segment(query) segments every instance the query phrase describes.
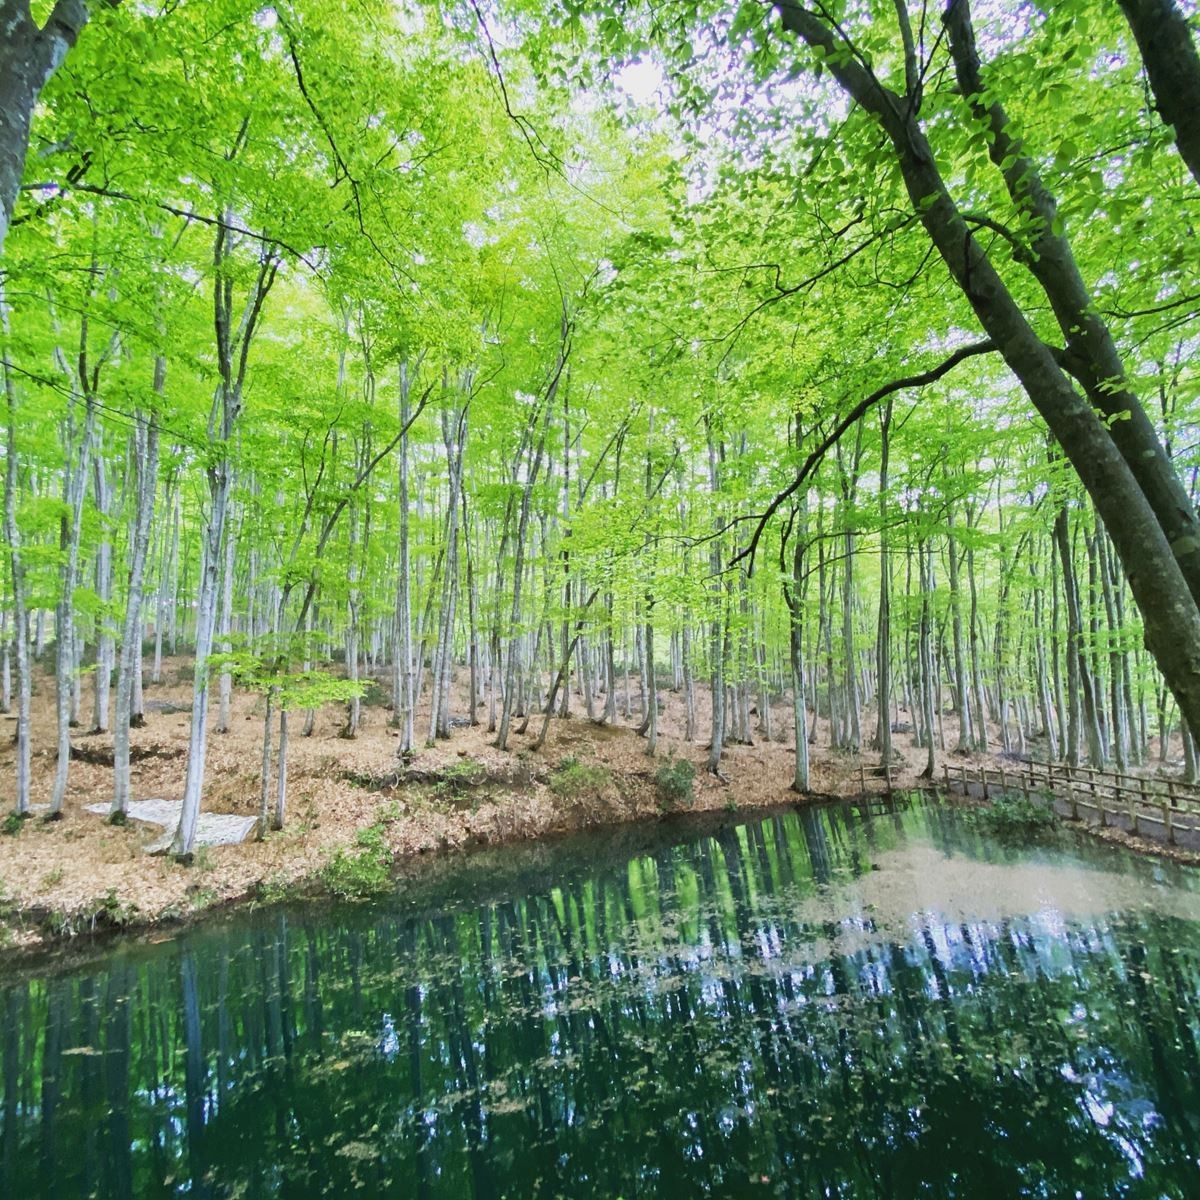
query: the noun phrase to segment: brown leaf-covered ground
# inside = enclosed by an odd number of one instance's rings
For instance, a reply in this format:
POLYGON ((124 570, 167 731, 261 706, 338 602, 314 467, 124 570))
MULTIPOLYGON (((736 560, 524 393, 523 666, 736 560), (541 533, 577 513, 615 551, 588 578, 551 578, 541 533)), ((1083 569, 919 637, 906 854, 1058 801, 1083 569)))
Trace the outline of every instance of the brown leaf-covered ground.
MULTIPOLYGON (((142 852, 162 831, 155 825, 112 827, 83 807, 111 797, 111 736, 74 731, 70 784, 61 822, 26 821, 18 836, 0 836, 0 900, 8 949, 35 947, 55 937, 116 923, 143 924, 189 917, 215 905, 279 891, 315 877, 340 847, 352 846, 357 832, 383 819, 387 842, 398 859, 427 852, 547 836, 593 825, 659 817, 662 812, 652 773, 673 756, 695 763, 694 810, 759 808, 794 802, 790 704, 782 700, 772 708, 773 739, 757 733, 753 745, 728 745, 721 780, 705 773, 709 696, 697 690, 698 742, 685 742, 683 695, 664 691, 657 757, 649 759, 634 722, 602 727, 586 719, 580 698, 572 696, 572 717, 553 720, 545 747, 532 752, 540 717, 502 753, 484 723, 455 729, 452 738, 420 751, 406 770, 397 757, 398 740, 387 709, 364 705, 358 737, 343 739, 344 707, 331 705, 319 714, 312 737, 300 737, 304 714, 293 714, 289 756, 289 812, 286 828, 262 842, 206 849, 190 867, 142 852), (550 776, 568 757, 601 768, 608 776, 589 796, 564 797, 551 790, 550 776)), ((178 799, 182 796, 190 718, 190 661, 167 660, 162 685, 147 685, 147 725, 133 731, 133 798, 178 799)), ((209 739, 204 806, 214 812, 256 813, 260 797, 262 699, 236 694, 230 730, 209 739)), ((32 802, 48 804, 54 772, 53 681, 42 677, 34 694, 32 802)), ((823 727, 811 752, 813 796, 859 796, 863 789, 858 759, 829 752, 823 727)), ((925 756, 900 732, 895 747, 909 761, 893 773, 894 788, 917 787, 925 756)), ((12 780, 13 748, 5 736, 0 769, 12 780)), ((456 716, 466 713, 465 689, 456 684, 456 716)), ((884 781, 866 770, 866 790, 883 791, 884 781)), ((418 713, 418 740, 428 728, 427 709, 418 713)), ((952 717, 946 716, 946 744, 953 745, 952 717)))

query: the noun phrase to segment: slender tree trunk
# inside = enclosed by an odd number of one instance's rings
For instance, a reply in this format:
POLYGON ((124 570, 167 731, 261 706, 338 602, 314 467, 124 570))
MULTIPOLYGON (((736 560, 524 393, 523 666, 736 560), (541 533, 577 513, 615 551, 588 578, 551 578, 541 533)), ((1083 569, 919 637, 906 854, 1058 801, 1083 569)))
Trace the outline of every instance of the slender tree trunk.
POLYGON ((9 628, 9 612, 7 606, 0 614, 0 712, 7 714, 11 712, 12 700, 11 632, 9 628))
MULTIPOLYGON (((793 710, 794 754, 793 790, 801 794, 808 793, 810 786, 809 742, 807 723, 807 704, 804 653, 804 603, 803 594, 805 558, 808 547, 808 497, 806 489, 798 499, 796 520, 791 534, 794 539, 791 576, 784 581, 784 591, 789 617, 789 653, 793 710)), ((796 442, 801 442, 801 429, 798 417, 796 423, 796 442)))
MULTIPOLYGON (((95 406, 91 396, 86 396, 83 426, 77 447, 68 432, 68 460, 64 473, 63 514, 60 521, 59 548, 61 557, 55 627, 57 747, 56 766, 50 809, 51 819, 60 817, 69 779, 71 711, 73 682, 76 677, 76 658, 74 616, 74 594, 77 582, 82 515, 91 450, 95 429, 95 406)), ((80 339, 86 342, 86 323, 80 339)), ((74 420, 68 417, 68 430, 74 420)))
POLYGON ((101 734, 109 730, 109 712, 114 652, 114 642, 108 609, 112 599, 112 582, 113 578, 112 549, 109 527, 112 496, 107 467, 101 446, 94 457, 93 472, 96 511, 101 523, 102 535, 96 551, 95 572, 97 596, 100 603, 100 614, 97 620, 97 637, 93 700, 93 729, 101 734))
POLYGON ((288 721, 288 710, 281 707, 279 714, 279 743, 277 757, 277 781, 272 828, 277 831, 284 829, 286 810, 289 732, 288 721))
MULTIPOLYGON (((232 625, 236 540, 232 534, 226 538, 224 562, 222 574, 219 625, 220 647, 222 653, 229 654, 232 650, 232 625)), ((216 731, 223 734, 229 732, 232 695, 232 674, 228 668, 222 670, 219 681, 218 716, 216 731)))
POLYGON ((259 811, 256 835, 259 842, 266 838, 270 808, 272 747, 272 735, 276 689, 273 685, 266 690, 263 726, 259 811))
POLYGON ((922 776, 929 779, 934 777, 936 765, 933 729, 935 710, 935 673, 933 655, 931 600, 934 587, 933 570, 933 552, 931 543, 927 541, 918 547, 921 572, 921 609, 919 643, 921 674, 923 721, 926 732, 927 760, 922 776))
MULTIPOLYGON (((411 754, 415 748, 414 695, 415 674, 413 654, 409 511, 409 438, 406 432, 402 436, 399 448, 399 560, 396 603, 398 637, 397 656, 399 663, 395 679, 394 712, 401 731, 400 750, 401 755, 411 754)), ((411 417, 410 403, 411 381, 407 364, 401 363, 399 379, 399 412, 401 428, 407 430, 411 417)))
POLYGON ((511 725, 517 680, 519 631, 521 612, 522 586, 532 493, 542 463, 554 392, 563 364, 560 355, 559 374, 555 376, 545 403, 538 443, 535 449, 522 494, 516 544, 512 599, 509 627, 509 639, 504 678, 504 694, 500 725, 496 745, 506 751, 511 725))
POLYGON ((970 707, 967 669, 965 656, 961 590, 959 584, 959 570, 960 552, 955 540, 953 512, 952 507, 947 513, 949 536, 947 547, 948 579, 951 606, 955 704, 959 719, 959 731, 955 751, 961 754, 968 753, 973 747, 973 734, 970 707))
MULTIPOLYGON (((719 778, 725 731, 725 585, 722 581, 721 541, 720 537, 721 515, 718 508, 714 513, 714 535, 710 547, 710 571, 713 582, 714 610, 710 626, 711 688, 712 709, 711 716, 711 734, 707 770, 719 778)), ((721 485, 718 449, 711 426, 707 426, 710 493, 716 510, 721 485)))
MULTIPOLYGON (((29 637, 29 621, 23 540, 17 521, 17 502, 19 453, 17 443, 18 399, 7 347, 10 331, 9 316, 2 278, 0 276, 0 332, 4 340, 0 362, 4 381, 7 415, 4 508, 4 528, 8 551, 13 601, 13 640, 15 648, 17 680, 17 707, 15 765, 15 811, 22 816, 28 813, 30 800, 30 739, 32 676, 29 637)), ((0 227, 0 249, 2 249, 4 227, 0 227)))
POLYGON ((879 563, 880 587, 877 616, 876 659, 877 682, 876 689, 877 725, 875 741, 885 772, 889 778, 893 754, 891 719, 891 571, 888 520, 888 498, 890 455, 890 438, 893 403, 890 397, 884 403, 880 411, 881 453, 878 499, 880 527, 879 563))
POLYGON ((233 223, 227 209, 215 242, 214 316, 219 379, 210 411, 207 436, 214 449, 206 473, 210 503, 203 538, 196 621, 193 694, 188 759, 180 821, 171 842, 170 854, 186 861, 193 852, 201 805, 206 759, 209 687, 208 662, 214 639, 220 571, 233 466, 229 452, 240 414, 249 347, 280 263, 264 250, 240 320, 235 328, 227 226, 233 223))
POLYGON ((691 624, 685 623, 681 635, 681 664, 685 705, 685 741, 692 743, 696 738, 696 712, 694 678, 692 663, 691 624))
MULTIPOLYGON (((159 441, 158 412, 153 410, 138 417, 136 441, 138 448, 138 475, 135 524, 131 543, 126 607, 117 677, 113 735, 114 773, 114 792, 111 813, 111 820, 124 821, 131 795, 129 730, 131 725, 133 689, 141 671, 144 580, 157 485, 159 441)), ((160 355, 155 359, 154 388, 156 395, 161 396, 165 382, 165 359, 160 355)))
POLYGON ((1054 763, 1059 758, 1059 746, 1050 691, 1043 623, 1043 611, 1042 594, 1039 578, 1035 575, 1033 580, 1034 628, 1038 698, 1043 731, 1047 739, 1047 760, 1054 763))

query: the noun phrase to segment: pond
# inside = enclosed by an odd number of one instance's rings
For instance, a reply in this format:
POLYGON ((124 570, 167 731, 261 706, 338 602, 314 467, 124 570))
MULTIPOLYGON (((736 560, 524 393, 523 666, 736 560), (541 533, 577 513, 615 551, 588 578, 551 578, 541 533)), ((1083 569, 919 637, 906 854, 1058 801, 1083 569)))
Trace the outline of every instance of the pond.
POLYGON ((1200 895, 1191 873, 1094 845, 1015 850, 986 839, 956 809, 919 801, 893 812, 834 807, 580 838, 527 853, 505 849, 417 874, 376 905, 287 905, 207 923, 160 941, 117 942, 86 964, 27 970, 1 984, 0 1197, 43 1197, 562 1197, 1191 1197, 1200 1194, 1200 895))

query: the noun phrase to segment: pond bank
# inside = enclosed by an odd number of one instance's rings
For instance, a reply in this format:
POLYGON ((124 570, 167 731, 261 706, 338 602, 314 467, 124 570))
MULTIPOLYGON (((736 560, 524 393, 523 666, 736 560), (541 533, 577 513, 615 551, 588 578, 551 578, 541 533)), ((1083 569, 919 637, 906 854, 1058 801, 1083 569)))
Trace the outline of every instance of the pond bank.
MULTIPOLYGON (((679 699, 667 694, 657 757, 651 759, 632 725, 597 725, 583 717, 553 719, 545 748, 532 750, 533 736, 513 736, 509 753, 497 750, 485 726, 457 727, 451 739, 420 751, 406 767, 398 761, 386 710, 367 707, 357 739, 340 739, 341 712, 333 706, 319 714, 313 736, 292 740, 288 825, 264 841, 202 850, 189 868, 143 851, 159 832, 154 826, 112 828, 86 808, 107 799, 111 781, 111 737, 77 735, 72 787, 60 822, 27 821, 17 836, 0 836, 0 960, 119 930, 153 930, 228 908, 270 902, 297 892, 359 893, 389 886, 393 869, 406 875, 421 859, 447 852, 547 841, 584 830, 623 825, 654 827, 668 814, 754 812, 813 802, 862 798, 864 790, 882 799, 886 782, 853 757, 829 752, 822 729, 813 750, 811 792, 802 798, 789 789, 793 766, 787 705, 772 706, 774 737, 725 747, 722 781, 705 772, 706 748, 684 739, 679 699), (661 793, 655 776, 662 769, 680 785, 690 765, 692 795, 661 793)), ((188 733, 186 669, 178 667, 179 684, 151 688, 157 702, 144 728, 133 730, 135 797, 177 797, 181 792, 188 733)), ((230 730, 211 739, 205 811, 241 816, 257 811, 260 715, 251 697, 237 696, 230 730)), ((45 688, 35 701, 35 747, 52 745, 52 693, 45 688)), ((891 780, 897 793, 929 787, 918 775, 923 758, 913 754, 914 764, 898 763, 891 780)), ((55 761, 44 749, 34 756, 34 802, 47 799, 55 761)), ((1190 863, 1196 858, 1107 831, 1106 838, 1190 863)), ((0 767, 13 751, 0 747, 0 767)))

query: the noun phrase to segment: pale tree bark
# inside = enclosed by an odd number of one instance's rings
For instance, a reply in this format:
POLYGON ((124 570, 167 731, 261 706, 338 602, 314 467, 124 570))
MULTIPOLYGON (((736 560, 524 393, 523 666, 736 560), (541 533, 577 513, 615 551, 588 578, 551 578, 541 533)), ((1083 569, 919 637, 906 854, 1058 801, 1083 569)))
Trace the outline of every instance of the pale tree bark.
POLYGON ((881 756, 885 777, 889 779, 893 755, 891 719, 891 579, 890 542, 888 526, 888 498, 891 425, 894 401, 889 396, 880 410, 881 454, 879 476, 878 508, 880 521, 879 550, 880 589, 877 618, 876 655, 877 682, 876 687, 877 725, 875 744, 881 756))
POLYGON ((262 841, 266 837, 270 807, 270 794, 272 754, 271 736, 274 718, 274 708, 277 689, 272 685, 267 688, 265 697, 260 784, 260 800, 257 830, 257 840, 262 841))
MULTIPOLYGON (((804 488, 799 495, 791 535, 794 539, 790 575, 782 570, 784 595, 789 617, 789 659, 791 671, 794 741, 794 765, 792 789, 798 793, 807 793, 810 788, 810 771, 807 717, 806 674, 804 658, 804 604, 803 587, 806 567, 805 558, 808 547, 808 491, 804 488)), ((796 418, 796 443, 801 444, 802 434, 800 421, 796 418)))
MULTIPOLYGON (((181 511, 182 507, 181 490, 177 487, 174 496, 169 547, 169 571, 167 601, 167 640, 170 657, 178 657, 178 644, 180 581, 181 568, 180 563, 181 511)), ((186 569, 184 582, 186 586, 186 569)))
POLYGON ((711 422, 706 417, 706 424, 710 493, 714 500, 714 534, 710 548, 710 569, 713 581, 713 600, 714 610, 710 625, 711 710, 711 734, 707 767, 708 772, 721 779, 720 764, 724 745, 726 696, 725 692, 727 583, 723 583, 720 536, 721 516, 717 506, 720 495, 720 464, 721 454, 711 422))
POLYGON ((842 732, 841 746, 857 755, 862 745, 860 696, 854 647, 854 578, 855 535, 853 529, 853 514, 860 471, 862 448, 862 423, 856 426, 854 447, 847 464, 840 440, 836 451, 844 527, 842 535, 843 549, 841 611, 843 654, 843 687, 845 702, 846 722, 842 732))
MULTIPOLYGON (((126 594, 126 607, 117 676, 113 731, 114 771, 114 792, 109 818, 120 823, 125 817, 131 795, 130 774, 130 731, 134 686, 141 672, 142 634, 145 575, 156 494, 159 444, 159 415, 155 410, 138 418, 135 442, 137 449, 137 476, 136 513, 130 549, 129 576, 126 594)), ((161 396, 165 383, 165 359, 159 354, 154 365, 154 388, 156 395, 161 396)))
MULTIPOLYGON (((348 682, 356 685, 359 681, 359 662, 360 632, 359 621, 361 594, 359 587, 359 507, 352 502, 349 513, 347 621, 344 642, 345 671, 348 682)), ((354 693, 346 703, 346 720, 339 736, 352 740, 357 737, 361 716, 361 696, 354 693)))
POLYGON ((1108 556, 1102 531, 1098 528, 1093 537, 1102 591, 1103 605, 1110 642, 1108 659, 1110 702, 1112 726, 1111 750, 1118 769, 1124 773, 1129 764, 1129 743, 1128 714, 1125 708, 1122 684, 1124 656, 1119 649, 1119 629, 1116 612, 1114 581, 1110 575, 1108 556))
MULTIPOLYGON (((229 213, 218 228, 214 249, 214 323, 219 377, 209 415, 208 439, 214 450, 206 472, 210 506, 204 531, 195 636, 194 687, 187 769, 180 820, 169 849, 172 856, 187 859, 193 851, 200 812, 206 758, 209 684, 208 667, 216 624, 217 596, 228 502, 232 483, 231 443, 241 412, 249 349, 281 261, 267 250, 263 251, 240 318, 235 325, 234 294, 230 261, 233 251, 227 227, 233 223, 229 213)), ((244 125, 238 142, 246 135, 244 125)))
MULTIPOLYGON (((225 655, 232 651, 232 618, 236 539, 232 534, 227 537, 222 575, 219 626, 220 648, 225 655)), ((229 732, 232 695, 232 675, 229 669, 223 669, 219 679, 218 717, 216 728, 217 733, 229 732)))
POLYGON ((692 641, 690 620, 683 627, 681 634, 681 661, 685 707, 685 740, 689 743, 694 742, 696 737, 696 712, 694 678, 692 663, 692 641))
POLYGON ((84 414, 81 428, 76 432, 76 397, 72 397, 67 417, 66 456, 63 478, 63 507, 59 532, 59 590, 55 624, 57 755, 49 816, 53 819, 60 817, 69 779, 72 694, 76 672, 74 593, 77 584, 82 513, 96 418, 95 400, 90 390, 92 379, 87 368, 87 322, 85 317, 81 327, 79 363, 79 381, 83 389, 84 414))
MULTIPOLYGON (((654 568, 647 566, 649 584, 644 595, 645 613, 643 632, 645 686, 645 706, 643 720, 637 732, 647 738, 646 755, 653 756, 656 752, 658 732, 658 704, 655 637, 653 614, 655 599, 653 587, 654 568)), ((652 461, 650 443, 653 437, 654 422, 652 411, 649 417, 644 483, 648 511, 652 500, 653 490, 652 461)), ((649 560, 653 554, 652 539, 652 524, 647 510, 647 526, 644 545, 644 553, 649 560)))
POLYGON ((946 510, 949 533, 947 544, 948 582, 950 596, 955 684, 955 706, 958 710, 959 730, 955 753, 968 753, 972 747, 972 726, 965 650, 960 579, 960 554, 954 534, 953 505, 946 510))
POLYGON ((1076 576, 1072 559, 1068 512, 1064 504, 1057 514, 1054 529, 1055 544, 1058 550, 1062 575, 1067 624, 1066 648, 1067 662, 1067 701, 1068 723, 1066 739, 1066 760, 1069 766, 1080 766, 1080 754, 1084 729, 1083 705, 1087 705, 1090 685, 1085 679, 1086 663, 1081 650, 1082 626, 1076 576))
POLYGON ((12 698, 11 636, 9 626, 9 611, 6 606, 0 613, 0 711, 6 714, 11 712, 12 698))
POLYGON ((927 540, 918 547, 920 570, 920 586, 921 606, 918 650, 920 658, 921 692, 923 723, 925 727, 927 756, 926 765, 921 774, 924 778, 933 779, 935 772, 935 743, 934 732, 935 706, 940 707, 940 697, 935 695, 935 679, 931 600, 934 588, 933 565, 933 550, 931 540, 927 540))
POLYGON ((17 707, 15 765, 15 811, 23 816, 29 811, 30 759, 30 731, 32 679, 29 638, 29 617, 22 537, 17 521, 18 463, 17 430, 19 406, 7 344, 10 330, 8 309, 0 276, 0 335, 4 338, 0 351, 0 366, 3 372, 7 415, 4 508, 5 539, 8 545, 13 601, 13 632, 17 677, 17 707))
POLYGON ((480 704, 481 668, 478 629, 478 587, 475 555, 472 542, 472 523, 467 501, 467 492, 461 487, 461 533, 465 565, 467 604, 467 649, 469 676, 468 719, 470 726, 479 725, 478 710, 480 704))
POLYGON ((96 588, 101 610, 97 623, 97 636, 93 699, 93 727, 96 732, 107 732, 109 727, 109 710, 114 650, 114 641, 107 609, 111 601, 113 569, 112 564, 112 546, 109 526, 112 491, 101 438, 93 462, 93 481, 96 511, 101 523, 101 539, 96 551, 95 570, 96 588))
POLYGON ((449 738, 449 707, 456 609, 459 586, 459 546, 463 459, 468 427, 470 375, 463 380, 463 391, 467 394, 468 400, 459 408, 443 409, 441 416, 441 427, 448 468, 448 489, 445 531, 446 554, 442 597, 432 672, 430 726, 427 744, 432 745, 436 738, 449 738))
MULTIPOLYGON (((396 605, 396 621, 397 629, 393 691, 393 721, 401 730, 400 754, 410 754, 414 749, 414 677, 412 619, 412 592, 410 578, 409 471, 408 436, 406 431, 400 440, 398 473, 399 495, 399 554, 396 605)), ((411 377, 406 363, 402 363, 399 370, 399 416, 401 428, 406 430, 410 420, 411 377)))
MULTIPOLYGON (((167 552, 168 540, 165 529, 160 528, 156 533, 155 559, 156 565, 155 611, 154 618, 155 633, 151 675, 151 683, 156 685, 161 682, 165 618, 167 562, 167 552)), ((167 478, 165 488, 165 504, 169 511, 173 504, 173 484, 175 472, 169 472, 167 478)))
POLYGON ((1033 623, 1034 627, 1036 684, 1043 731, 1047 739, 1047 757, 1050 762, 1057 761, 1059 753, 1059 740, 1051 694, 1044 631, 1044 611, 1040 579, 1035 570, 1032 574, 1033 586, 1033 623))
POLYGON ((522 493, 516 540, 512 602, 510 616, 508 645, 505 662, 503 703, 496 745, 506 751, 516 697, 518 651, 522 588, 532 495, 542 464, 554 401, 570 350, 571 327, 564 312, 561 329, 558 359, 545 392, 540 432, 522 493))
POLYGON ((272 821, 272 829, 283 830, 286 812, 289 737, 288 708, 281 707, 279 715, 279 743, 277 755, 277 774, 274 811, 272 821))

